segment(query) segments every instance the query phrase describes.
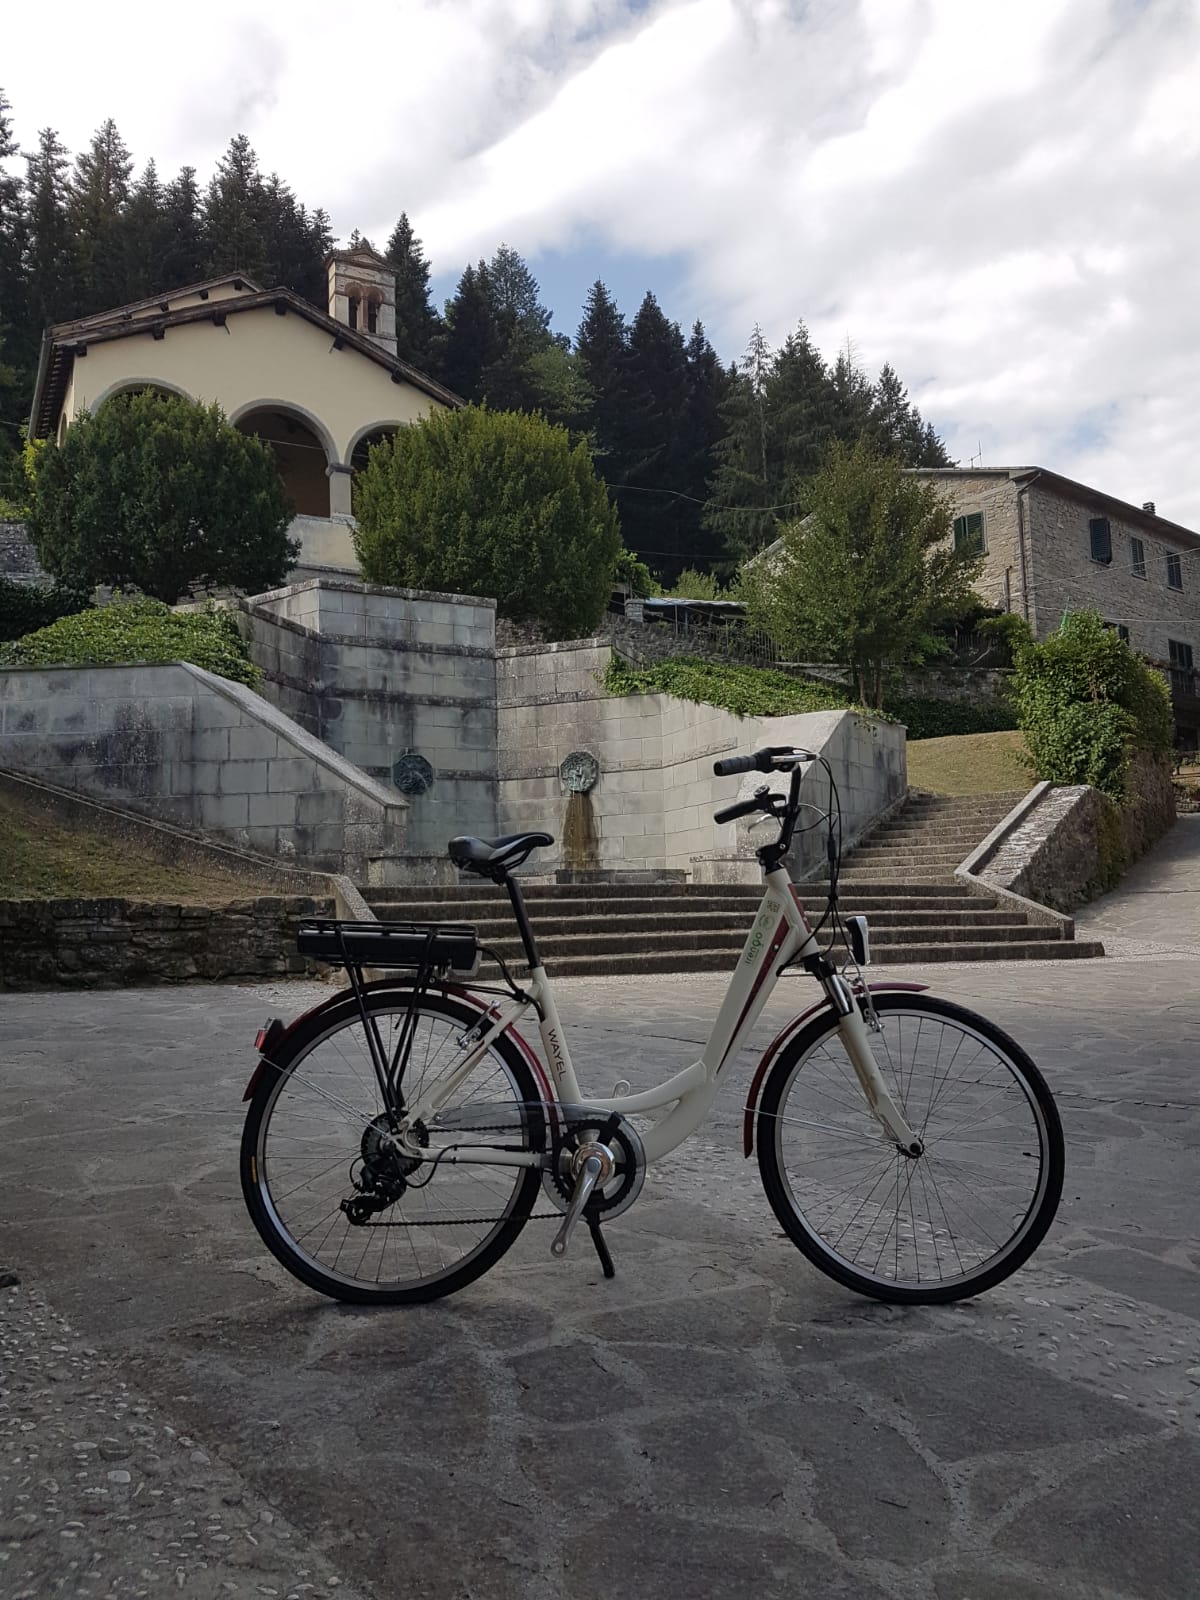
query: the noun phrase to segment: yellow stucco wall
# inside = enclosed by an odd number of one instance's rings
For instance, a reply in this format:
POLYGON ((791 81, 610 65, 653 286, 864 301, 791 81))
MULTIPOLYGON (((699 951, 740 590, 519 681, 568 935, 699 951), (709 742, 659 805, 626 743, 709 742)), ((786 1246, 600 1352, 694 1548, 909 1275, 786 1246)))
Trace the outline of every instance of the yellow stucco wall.
POLYGON ((407 383, 393 383, 389 372, 353 348, 332 349, 332 336, 292 312, 282 317, 269 307, 230 315, 223 328, 205 321, 167 329, 160 341, 141 331, 124 339, 90 345, 84 358, 77 358, 64 412, 70 422, 81 409, 92 409, 120 388, 156 383, 206 402, 218 401, 233 422, 242 412, 262 405, 289 408, 312 423, 336 462, 348 463, 355 439, 365 429, 382 425, 405 425, 441 408, 438 402, 407 383))

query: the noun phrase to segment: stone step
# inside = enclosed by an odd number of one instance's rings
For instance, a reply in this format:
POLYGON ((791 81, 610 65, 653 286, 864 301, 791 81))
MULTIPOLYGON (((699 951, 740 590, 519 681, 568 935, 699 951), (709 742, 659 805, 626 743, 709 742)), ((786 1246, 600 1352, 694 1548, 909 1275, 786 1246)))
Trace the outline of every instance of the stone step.
MULTIPOLYGON (((529 904, 540 900, 598 902, 631 897, 657 897, 662 895, 739 900, 762 899, 762 884, 718 884, 665 882, 660 885, 604 882, 559 884, 546 882, 530 882, 521 877, 522 893, 529 904)), ((364 898, 370 905, 381 899, 392 900, 418 898, 424 901, 494 898, 508 901, 504 889, 478 878, 465 876, 456 884, 399 886, 369 886, 360 888, 364 898)))
MULTIPOLYGON (((901 965, 920 967, 952 962, 1081 959, 1103 956, 1102 944, 1040 937, 1007 944, 992 942, 969 943, 927 942, 881 946, 871 968, 901 965)), ((553 977, 634 975, 640 973, 682 974, 731 971, 736 950, 709 947, 685 950, 626 951, 620 954, 546 955, 547 969, 553 977)))
MULTIPOLYGON (((562 936, 596 934, 650 935, 657 939, 669 939, 675 929, 708 932, 744 939, 750 928, 747 916, 717 912, 665 917, 650 914, 590 917, 583 913, 577 916, 537 916, 530 919, 536 935, 548 944, 562 936)), ((1021 915, 1002 910, 922 911, 892 909, 867 913, 873 938, 877 931, 950 928, 963 929, 1029 929, 1021 915)), ((493 943, 516 936, 512 917, 490 913, 446 920, 470 921, 482 942, 493 943)), ((810 921, 815 923, 825 911, 824 902, 805 906, 810 921)), ((842 916, 861 913, 861 907, 842 905, 842 916)), ((408 921, 408 917, 388 915, 380 920, 408 921)))
MULTIPOLYGON (((660 924, 696 916, 730 918, 747 927, 760 903, 761 895, 743 905, 731 906, 726 902, 632 900, 604 905, 544 903, 528 907, 532 922, 539 927, 551 920, 596 923, 625 918, 649 918, 660 924)), ((948 916, 995 910, 996 899, 972 896, 963 886, 935 884, 928 895, 920 892, 921 886, 901 885, 896 893, 876 892, 844 894, 839 898, 843 914, 892 915, 903 917, 919 912, 948 916), (947 887, 957 892, 941 893, 947 887)), ((459 901, 376 900, 371 908, 381 920, 427 922, 511 922, 512 910, 508 901, 466 899, 459 901)), ((824 911, 828 896, 823 889, 811 892, 802 884, 798 893, 811 918, 824 911)))
POLYGON ((902 864, 910 861, 917 865, 923 865, 942 860, 961 861, 972 847, 962 847, 951 844, 929 842, 915 843, 895 847, 881 845, 873 841, 846 853, 843 859, 848 863, 852 861, 857 865, 866 861, 890 862, 902 864))

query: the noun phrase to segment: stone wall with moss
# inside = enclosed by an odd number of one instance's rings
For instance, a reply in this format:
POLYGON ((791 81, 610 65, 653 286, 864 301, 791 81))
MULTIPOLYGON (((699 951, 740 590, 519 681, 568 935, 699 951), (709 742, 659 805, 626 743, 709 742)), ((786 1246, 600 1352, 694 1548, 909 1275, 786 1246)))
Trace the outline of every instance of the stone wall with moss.
POLYGON ((263 896, 215 906, 168 904, 115 899, 0 900, 1 988, 10 989, 53 987, 121 987, 190 981, 301 976, 317 969, 296 951, 296 932, 302 917, 335 914, 334 900, 304 896, 263 896))

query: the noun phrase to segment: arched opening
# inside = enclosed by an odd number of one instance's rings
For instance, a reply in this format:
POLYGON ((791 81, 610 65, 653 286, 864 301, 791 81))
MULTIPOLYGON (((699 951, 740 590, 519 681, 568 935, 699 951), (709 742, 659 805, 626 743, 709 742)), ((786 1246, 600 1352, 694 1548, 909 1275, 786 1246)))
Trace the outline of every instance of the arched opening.
POLYGON ((379 321, 379 302, 373 297, 367 301, 366 316, 366 331, 372 335, 377 334, 379 321))
POLYGON ((256 436, 269 446, 275 458, 285 492, 299 515, 326 517, 330 516, 330 491, 328 473, 329 457, 326 447, 313 429, 303 418, 283 407, 268 404, 248 410, 234 419, 235 425, 242 431, 256 436))
POLYGON ((360 306, 359 297, 355 294, 348 296, 348 325, 353 330, 358 328, 360 324, 360 306))
POLYGON ((394 423, 376 425, 364 430, 353 443, 350 455, 350 461, 352 472, 351 486, 352 508, 356 510, 356 491, 359 475, 367 467, 371 447, 394 436, 400 424, 394 423))
POLYGON ((169 382, 148 379, 146 380, 121 380, 102 392, 91 405, 91 411, 96 412, 109 401, 119 396, 128 396, 143 393, 153 393, 167 397, 176 396, 188 399, 193 398, 185 390, 169 382))

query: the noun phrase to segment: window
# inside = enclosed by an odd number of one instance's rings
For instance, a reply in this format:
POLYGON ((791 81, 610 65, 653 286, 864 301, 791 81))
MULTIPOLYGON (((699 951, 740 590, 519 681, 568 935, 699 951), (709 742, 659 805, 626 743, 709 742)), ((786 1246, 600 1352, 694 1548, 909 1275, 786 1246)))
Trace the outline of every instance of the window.
POLYGON ((1146 567, 1144 543, 1141 539, 1131 536, 1130 543, 1131 575, 1142 579, 1146 579, 1146 567))
POLYGON ((1112 559, 1112 549, 1109 519, 1104 516, 1089 519, 1090 556, 1092 560, 1104 564, 1110 564, 1112 559))
POLYGON ((1130 632, 1128 626, 1124 624, 1117 624, 1116 630, 1120 640, 1127 644, 1130 642, 1130 632))
POLYGON ((348 324, 351 329, 357 329, 359 325, 359 301, 357 296, 351 296, 348 301, 348 324))
POLYGON ((378 332, 378 307, 375 301, 368 301, 367 310, 367 332, 373 335, 378 332))
POLYGON ((1178 554, 1167 554, 1166 562, 1167 586, 1173 590, 1182 591, 1183 587, 1182 578, 1181 559, 1178 554))
POLYGON ((1193 669, 1193 650, 1189 643, 1168 639, 1169 659, 1169 679, 1172 695, 1177 698, 1184 696, 1193 697, 1197 695, 1196 675, 1193 669))
POLYGON ((982 513, 977 512, 955 517, 953 527, 955 550, 976 554, 985 553, 987 548, 984 530, 984 519, 982 513))

